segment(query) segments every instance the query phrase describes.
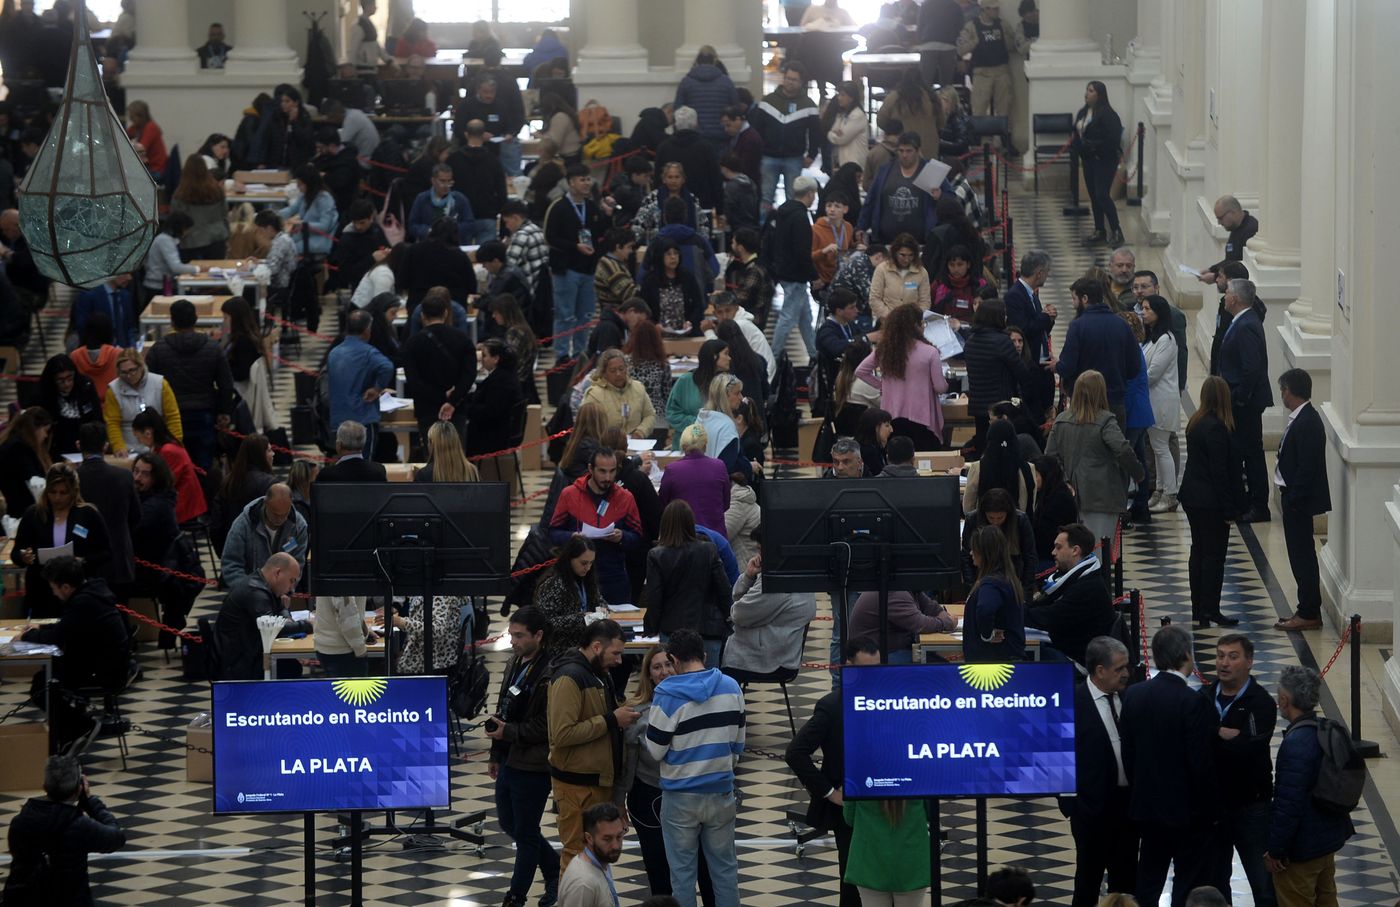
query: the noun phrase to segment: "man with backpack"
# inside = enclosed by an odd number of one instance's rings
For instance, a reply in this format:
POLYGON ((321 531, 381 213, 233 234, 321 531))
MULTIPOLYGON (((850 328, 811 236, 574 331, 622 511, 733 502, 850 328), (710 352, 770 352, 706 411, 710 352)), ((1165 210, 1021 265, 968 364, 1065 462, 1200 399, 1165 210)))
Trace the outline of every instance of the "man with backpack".
POLYGON ((9 827, 9 845, 13 860, 3 893, 5 905, 92 905, 93 901, 88 881, 87 858, 90 852, 111 853, 123 847, 127 835, 101 800, 92 795, 76 756, 51 756, 45 765, 43 785, 46 796, 29 799, 9 827))
POLYGON ((1278 907, 1302 907, 1306 905, 1338 905, 1335 877, 1335 854, 1356 831, 1348 813, 1357 805, 1364 771, 1343 727, 1315 714, 1322 679, 1314 669, 1291 665, 1282 669, 1277 696, 1279 714, 1289 722, 1277 754, 1273 814, 1264 861, 1273 878, 1278 907))

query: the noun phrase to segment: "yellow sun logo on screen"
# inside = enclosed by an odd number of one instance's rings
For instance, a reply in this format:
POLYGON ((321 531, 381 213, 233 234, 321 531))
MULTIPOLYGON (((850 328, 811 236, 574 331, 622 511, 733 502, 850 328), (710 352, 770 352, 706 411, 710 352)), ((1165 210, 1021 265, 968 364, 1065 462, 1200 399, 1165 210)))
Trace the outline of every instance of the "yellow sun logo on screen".
POLYGON ((370 704, 379 698, 387 688, 387 680, 380 678, 370 679, 343 679, 334 681, 332 685, 336 695, 348 704, 355 706, 362 706, 370 704))
POLYGON ((1004 685, 1011 677, 1014 671, 1014 665, 1008 664, 964 664, 959 667, 959 674, 967 684, 977 690, 988 691, 996 689, 1004 685))

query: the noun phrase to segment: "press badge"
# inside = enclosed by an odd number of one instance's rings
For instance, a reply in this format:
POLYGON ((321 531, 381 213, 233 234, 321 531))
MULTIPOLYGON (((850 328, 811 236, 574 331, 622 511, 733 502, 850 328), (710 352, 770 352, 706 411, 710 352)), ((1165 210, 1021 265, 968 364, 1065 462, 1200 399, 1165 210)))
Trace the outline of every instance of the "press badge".
POLYGON ((86 526, 78 525, 73 528, 73 533, 77 538, 86 539, 90 533, 86 526))

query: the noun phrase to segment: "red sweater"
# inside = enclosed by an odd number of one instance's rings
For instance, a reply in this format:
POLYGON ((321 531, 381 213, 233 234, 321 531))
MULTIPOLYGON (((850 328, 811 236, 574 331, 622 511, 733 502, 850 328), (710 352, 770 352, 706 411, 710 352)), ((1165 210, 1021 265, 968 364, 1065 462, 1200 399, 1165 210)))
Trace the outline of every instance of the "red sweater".
POLYGON ((177 499, 176 513, 177 521, 181 524, 205 514, 208 510, 206 499, 195 467, 185 448, 177 444, 166 443, 158 451, 174 474, 177 499))

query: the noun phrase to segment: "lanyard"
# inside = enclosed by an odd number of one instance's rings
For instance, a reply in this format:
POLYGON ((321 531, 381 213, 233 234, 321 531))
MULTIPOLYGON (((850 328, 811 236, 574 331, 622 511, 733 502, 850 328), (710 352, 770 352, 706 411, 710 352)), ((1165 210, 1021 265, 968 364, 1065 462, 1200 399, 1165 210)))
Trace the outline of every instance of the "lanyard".
POLYGON ((580 602, 580 609, 584 611, 588 611, 588 603, 587 588, 584 582, 580 580, 577 584, 577 590, 580 602))
POLYGON ((570 198, 570 203, 576 214, 581 224, 586 224, 587 220, 586 211, 587 213, 587 201, 580 203, 576 203, 570 198))
POLYGON ((832 225, 833 235, 838 252, 844 249, 846 244, 847 226, 843 220, 839 225, 832 225))
POLYGON ((1226 716, 1232 707, 1239 702, 1250 684, 1248 677, 1245 683, 1230 703, 1222 707, 1219 699, 1221 690, 1218 685, 1214 699, 1216 708, 1218 712, 1220 720, 1223 722, 1226 716))
POLYGON ((620 905, 614 882, 608 868, 604 867, 589 848, 585 847, 580 855, 597 868, 603 874, 608 886, 614 906, 620 905))

